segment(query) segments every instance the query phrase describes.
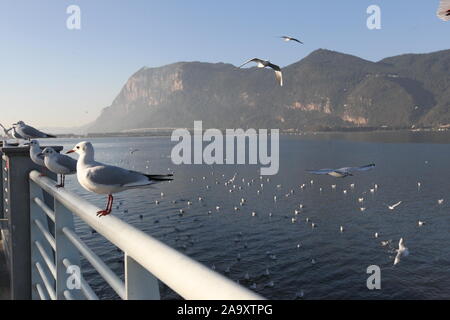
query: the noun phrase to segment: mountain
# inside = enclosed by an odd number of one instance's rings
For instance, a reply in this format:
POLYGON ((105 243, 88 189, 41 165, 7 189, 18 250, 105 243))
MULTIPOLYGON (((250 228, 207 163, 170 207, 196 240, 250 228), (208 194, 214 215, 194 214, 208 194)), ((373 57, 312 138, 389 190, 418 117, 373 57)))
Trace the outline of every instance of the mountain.
POLYGON ((240 69, 232 65, 221 63, 181 62, 157 68, 142 68, 130 77, 111 105, 103 110, 100 116, 88 128, 88 132, 108 132, 144 128, 192 127, 195 120, 203 120, 204 127, 225 128, 270 128, 314 130, 339 128, 376 127, 386 126, 396 128, 416 126, 430 126, 450 123, 450 50, 426 54, 410 54, 387 58, 378 62, 372 62, 350 55, 323 49, 319 49, 298 62, 283 68, 284 87, 277 86, 272 70, 252 68, 240 69))

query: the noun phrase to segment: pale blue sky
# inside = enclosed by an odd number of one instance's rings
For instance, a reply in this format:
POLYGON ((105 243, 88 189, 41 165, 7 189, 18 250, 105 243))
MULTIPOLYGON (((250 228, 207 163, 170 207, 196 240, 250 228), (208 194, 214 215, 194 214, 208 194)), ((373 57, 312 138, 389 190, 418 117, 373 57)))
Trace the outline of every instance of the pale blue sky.
POLYGON ((0 0, 0 37, 2 44, 0 51, 0 122, 9 124, 21 119, 37 126, 76 126, 92 121, 104 107, 110 105, 130 75, 143 66, 155 67, 179 61, 227 62, 237 65, 249 58, 256 56, 269 59, 283 67, 299 60, 317 48, 325 48, 352 54, 374 61, 392 55, 414 52, 428 52, 450 48, 450 24, 441 21, 435 16, 439 0, 344 0, 282 0, 278 1, 214 0, 134 0, 130 1, 112 0, 0 0), (382 11, 382 30, 371 31, 366 28, 367 6, 378 4, 382 11), (66 8, 72 4, 80 5, 82 30, 76 31, 66 29, 66 8), (303 46, 283 42, 275 37, 285 34, 295 36, 306 42, 303 46))

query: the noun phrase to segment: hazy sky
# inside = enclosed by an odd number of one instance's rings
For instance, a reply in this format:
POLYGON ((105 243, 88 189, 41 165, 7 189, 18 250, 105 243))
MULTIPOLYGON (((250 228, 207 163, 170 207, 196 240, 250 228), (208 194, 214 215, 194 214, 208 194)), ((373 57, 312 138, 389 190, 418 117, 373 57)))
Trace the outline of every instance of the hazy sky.
POLYGON ((114 0, 0 0, 0 37, 2 44, 0 52, 0 124, 23 120, 37 126, 77 126, 95 120, 103 107, 110 105, 130 75, 143 66, 155 67, 179 61, 228 62, 236 65, 255 56, 268 59, 282 66, 298 61, 315 49, 324 48, 357 55, 369 60, 376 60, 393 55, 412 52, 428 52, 450 48, 450 23, 441 22, 436 15, 439 0, 343 0, 282 0, 278 1, 214 0, 134 0, 130 1, 114 0), (366 25, 368 5, 376 4, 381 7, 382 30, 369 30, 366 25), (81 30, 67 30, 67 6, 77 4, 81 9, 81 30), (275 37, 286 34, 296 36, 306 43, 302 46, 292 43, 285 43, 275 37))

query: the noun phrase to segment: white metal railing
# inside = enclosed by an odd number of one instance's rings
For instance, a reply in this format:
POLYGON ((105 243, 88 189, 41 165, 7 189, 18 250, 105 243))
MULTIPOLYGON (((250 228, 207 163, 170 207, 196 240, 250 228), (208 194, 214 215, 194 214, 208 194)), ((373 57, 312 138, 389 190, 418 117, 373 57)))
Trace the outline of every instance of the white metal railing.
POLYGON ((54 181, 46 177, 41 177, 38 171, 31 171, 30 176, 30 216, 32 280, 32 299, 64 299, 68 300, 81 299, 96 300, 98 297, 81 274, 79 288, 70 290, 70 273, 66 273, 71 266, 80 266, 80 253, 122 299, 160 299, 158 279, 185 299, 200 300, 259 300, 263 298, 179 252, 112 215, 100 218, 95 215, 100 209, 76 195, 62 188, 58 190, 54 185, 54 181), (125 280, 124 282, 74 233, 73 214, 77 215, 82 220, 117 247, 124 252, 125 280), (44 202, 43 191, 49 193, 54 199, 54 210, 44 202))

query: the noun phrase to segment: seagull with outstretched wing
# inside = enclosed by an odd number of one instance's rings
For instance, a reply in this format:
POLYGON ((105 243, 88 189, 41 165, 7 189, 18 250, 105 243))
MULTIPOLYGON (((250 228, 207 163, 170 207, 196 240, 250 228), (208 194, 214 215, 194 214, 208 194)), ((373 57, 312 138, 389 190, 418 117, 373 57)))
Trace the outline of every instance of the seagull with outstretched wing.
POLYGON ((376 164, 369 164, 369 165, 358 167, 346 167, 338 169, 329 169, 311 170, 307 170, 308 173, 319 175, 329 175, 338 178, 343 178, 354 175, 352 173, 356 171, 367 171, 374 168, 376 164))
POLYGON ((437 12, 437 16, 441 19, 445 21, 449 21, 450 19, 450 0, 441 0, 440 3, 440 5, 437 12))
POLYGON ((270 61, 257 58, 254 58, 249 60, 242 64, 242 65, 238 67, 241 68, 245 65, 251 62, 255 62, 256 63, 258 68, 264 68, 268 67, 274 70, 276 78, 281 87, 282 85, 283 87, 283 79, 281 69, 278 65, 272 64, 270 61))
POLYGON ((299 40, 295 38, 288 36, 281 36, 280 38, 284 39, 284 41, 288 42, 292 41, 297 42, 301 44, 302 44, 304 43, 299 40))

